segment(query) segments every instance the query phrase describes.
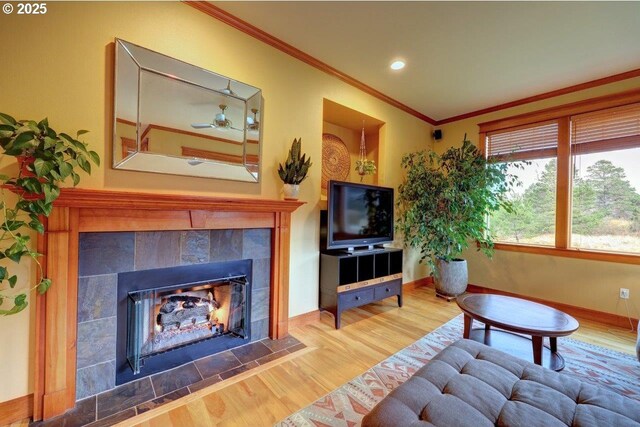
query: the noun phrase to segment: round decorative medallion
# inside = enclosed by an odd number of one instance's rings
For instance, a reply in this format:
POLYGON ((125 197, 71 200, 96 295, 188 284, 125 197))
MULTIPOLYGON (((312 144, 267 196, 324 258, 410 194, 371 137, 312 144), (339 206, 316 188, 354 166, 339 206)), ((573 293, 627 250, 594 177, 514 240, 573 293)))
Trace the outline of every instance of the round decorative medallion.
POLYGON ((332 134, 323 134, 322 157, 322 170, 321 189, 326 192, 328 181, 333 180, 338 180, 343 181, 347 179, 351 168, 350 163, 350 157, 349 152, 344 142, 338 137, 332 134))

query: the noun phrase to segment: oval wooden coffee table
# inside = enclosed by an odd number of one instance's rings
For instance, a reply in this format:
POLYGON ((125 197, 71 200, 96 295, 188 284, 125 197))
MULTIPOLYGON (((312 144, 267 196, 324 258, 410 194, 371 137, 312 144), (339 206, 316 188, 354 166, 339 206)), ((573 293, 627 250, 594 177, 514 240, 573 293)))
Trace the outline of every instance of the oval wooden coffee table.
POLYGON ((529 361, 533 357, 533 362, 556 371, 562 370, 565 364, 563 357, 557 352, 557 337, 567 336, 576 331, 579 326, 578 320, 569 315, 556 309, 537 303, 517 298, 490 294, 467 294, 457 298, 456 302, 464 314, 464 338, 472 339, 529 361), (485 323, 485 328, 472 328, 473 319, 485 323), (543 337, 549 337, 550 347, 543 346, 543 337), (530 339, 521 335, 529 335, 530 339), (494 327, 500 329, 490 329, 494 327))

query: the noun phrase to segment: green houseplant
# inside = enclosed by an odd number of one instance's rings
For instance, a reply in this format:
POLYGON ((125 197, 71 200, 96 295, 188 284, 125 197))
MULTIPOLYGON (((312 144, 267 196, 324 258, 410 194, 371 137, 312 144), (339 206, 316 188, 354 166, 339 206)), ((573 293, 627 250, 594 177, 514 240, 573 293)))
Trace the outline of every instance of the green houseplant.
POLYGON ((31 290, 14 289, 18 283, 18 276, 10 273, 8 266, 12 262, 19 263, 25 257, 34 260, 39 270, 39 281, 33 288, 42 294, 51 286, 51 280, 43 276, 41 266, 38 260, 40 254, 31 248, 31 232, 44 233, 43 218, 51 213, 54 202, 60 194, 60 184, 70 178, 75 186, 80 182, 79 170, 91 174, 91 162, 99 166, 100 162, 98 154, 87 149, 87 145, 76 138, 88 131, 78 131, 75 138, 65 133, 58 133, 50 127, 47 118, 39 122, 28 120, 17 120, 6 114, 0 113, 0 154, 3 158, 12 157, 17 159, 19 166, 17 173, 12 176, 0 175, 0 208, 2 212, 2 221, 0 225, 0 315, 16 314, 28 306, 27 296, 31 290))
POLYGON ((364 181, 363 180, 364 176, 368 175, 372 175, 376 173, 377 169, 376 165, 374 160, 366 159, 358 160, 355 163, 355 170, 360 176, 360 182, 364 181))
POLYGON ((279 165, 278 173, 284 184, 284 194, 285 200, 297 200, 299 189, 299 185, 307 176, 309 169, 312 164, 310 158, 306 158, 306 154, 302 154, 301 145, 301 138, 297 139, 294 139, 284 165, 280 164, 279 165))
POLYGON ((512 206, 507 197, 509 191, 518 184, 517 178, 508 172, 506 163, 497 163, 487 160, 475 145, 466 139, 466 133, 462 147, 449 149, 441 155, 431 151, 420 151, 404 155, 401 163, 406 172, 406 178, 400 186, 397 203, 398 213, 397 229, 404 237, 405 244, 420 250, 420 262, 426 261, 435 277, 437 293, 442 296, 453 297, 465 292, 468 280, 466 261, 459 258, 462 252, 472 242, 478 242, 478 248, 488 256, 492 255, 493 241, 488 229, 487 215, 501 208, 513 212, 512 206))

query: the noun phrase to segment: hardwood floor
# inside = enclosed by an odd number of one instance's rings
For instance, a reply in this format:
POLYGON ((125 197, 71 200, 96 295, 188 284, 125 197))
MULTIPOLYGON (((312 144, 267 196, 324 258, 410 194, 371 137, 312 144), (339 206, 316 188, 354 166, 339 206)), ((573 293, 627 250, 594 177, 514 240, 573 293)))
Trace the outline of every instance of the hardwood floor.
MULTIPOLYGON (((460 310, 455 303, 436 298, 433 289, 420 288, 406 293, 404 307, 399 310, 393 298, 358 309, 352 309, 343 314, 342 329, 337 332, 333 327, 333 317, 323 312, 320 322, 295 329, 289 332, 310 347, 299 355, 249 374, 230 385, 220 384, 214 390, 208 389, 121 423, 120 426, 166 427, 171 426, 268 426, 304 407, 388 357, 459 314, 460 310)), ((627 353, 634 353, 635 333, 579 318, 582 327, 571 337, 627 353)))
MULTIPOLYGON (((461 313, 455 302, 448 302, 436 297, 433 289, 419 288, 405 293, 404 307, 399 310, 394 297, 362 308, 349 310, 343 314, 342 329, 337 332, 333 327, 333 317, 323 312, 321 321, 291 330, 291 334, 306 344, 308 348, 296 353, 170 403, 118 424, 120 426, 167 427, 174 426, 269 426, 318 399, 461 313)), ((571 337, 631 354, 635 354, 635 333, 595 322, 578 318, 582 327, 571 337)))

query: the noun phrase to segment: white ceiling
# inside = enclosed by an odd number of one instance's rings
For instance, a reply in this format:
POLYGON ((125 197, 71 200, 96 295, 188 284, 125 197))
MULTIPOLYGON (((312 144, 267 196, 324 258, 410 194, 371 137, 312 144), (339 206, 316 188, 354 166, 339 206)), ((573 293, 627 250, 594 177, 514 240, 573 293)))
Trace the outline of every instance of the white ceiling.
POLYGON ((289 2, 235 2, 212 2, 219 7, 391 97, 434 119, 438 120, 634 69, 640 68, 640 2, 338 2, 293 1, 289 2), (400 72, 390 71, 389 64, 396 58, 404 58, 408 65, 400 72))

